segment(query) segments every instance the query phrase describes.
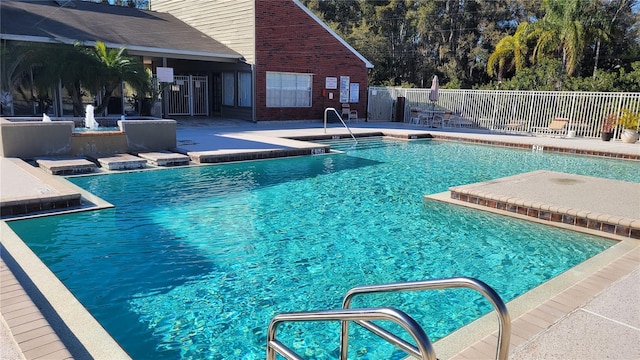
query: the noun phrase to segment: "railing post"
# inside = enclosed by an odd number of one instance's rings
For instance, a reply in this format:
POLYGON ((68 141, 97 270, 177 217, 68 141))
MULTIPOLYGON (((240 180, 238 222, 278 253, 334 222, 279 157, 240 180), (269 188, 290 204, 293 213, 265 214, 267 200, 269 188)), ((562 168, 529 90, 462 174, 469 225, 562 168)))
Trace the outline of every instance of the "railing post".
POLYGON ((358 142, 355 136, 352 132, 351 130, 346 124, 342 118, 342 117, 337 111, 335 108, 326 108, 324 112, 324 132, 326 135, 327 131, 327 116, 329 111, 333 111, 338 117, 343 125, 348 131, 351 136, 355 142, 356 145, 358 142))
MULTIPOLYGON (((498 339, 496 354, 496 359, 501 360, 506 360, 508 355, 511 327, 510 316, 505 304, 495 290, 485 283, 477 279, 465 277, 438 279, 401 283, 377 285, 355 287, 348 291, 343 300, 343 309, 349 309, 352 300, 356 295, 373 293, 401 291, 431 290, 457 288, 468 288, 477 291, 489 301, 497 312, 499 320, 498 339)), ((341 339, 340 350, 341 356, 346 355, 348 351, 348 325, 344 323, 341 332, 341 339)))

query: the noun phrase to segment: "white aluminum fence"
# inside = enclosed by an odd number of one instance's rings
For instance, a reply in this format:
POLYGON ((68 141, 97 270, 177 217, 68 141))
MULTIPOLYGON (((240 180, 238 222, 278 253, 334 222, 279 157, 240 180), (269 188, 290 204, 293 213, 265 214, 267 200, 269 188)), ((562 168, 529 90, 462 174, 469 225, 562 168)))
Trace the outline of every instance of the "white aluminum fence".
POLYGON ((555 118, 569 118, 568 131, 574 131, 576 136, 591 137, 599 137, 603 121, 611 112, 618 113, 625 108, 640 112, 640 93, 559 92, 535 91, 467 90, 439 89, 439 101, 432 104, 429 100, 429 89, 369 87, 368 110, 369 120, 378 120, 389 121, 395 119, 396 103, 399 97, 404 97, 404 121, 409 121, 410 109, 415 108, 426 110, 433 108, 459 114, 473 127, 496 131, 504 131, 526 133, 534 132, 535 128, 545 128, 555 118))

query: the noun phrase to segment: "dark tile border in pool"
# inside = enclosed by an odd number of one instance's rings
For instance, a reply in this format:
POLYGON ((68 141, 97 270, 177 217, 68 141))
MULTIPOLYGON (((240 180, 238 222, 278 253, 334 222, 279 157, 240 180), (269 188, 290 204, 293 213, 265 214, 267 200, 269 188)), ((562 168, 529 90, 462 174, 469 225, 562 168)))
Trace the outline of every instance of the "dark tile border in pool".
POLYGON ((502 210, 542 220, 581 227, 616 235, 636 239, 640 239, 640 227, 633 221, 613 216, 598 214, 570 209, 555 209, 547 205, 538 203, 524 204, 522 200, 511 198, 506 199, 497 197, 485 196, 467 191, 457 191, 454 187, 449 191, 452 199, 470 203, 495 209, 502 210))
MULTIPOLYGON (((351 135, 347 133, 342 133, 338 134, 331 134, 311 135, 289 136, 286 138, 288 139, 304 141, 325 140, 329 140, 350 139, 351 135)), ((357 137, 356 138, 385 136, 384 132, 378 131, 373 132, 363 132, 353 135, 357 137)))
POLYGON ((57 197, 39 199, 41 198, 23 200, 9 201, 1 205, 0 210, 0 217, 4 219, 15 216, 51 211, 72 209, 81 207, 82 203, 81 194, 73 194, 71 195, 61 195, 57 197))
POLYGON ((190 152, 186 154, 196 163, 202 164, 209 163, 219 163, 268 159, 286 157, 324 154, 330 152, 330 146, 319 146, 317 147, 298 149, 277 149, 250 151, 245 151, 228 153, 212 152, 190 152))
POLYGON ((640 153, 636 154, 632 154, 582 149, 578 149, 567 147, 535 145, 528 143, 521 143, 480 139, 444 135, 440 135, 433 133, 432 137, 437 140, 461 142, 504 147, 530 150, 536 146, 541 150, 548 152, 563 153, 563 154, 578 155, 619 159, 640 161, 640 153))
MULTIPOLYGON (((311 146, 300 148, 286 148, 262 150, 240 151, 216 151, 186 152, 193 162, 200 164, 245 161, 297 156, 315 155, 331 153, 331 145, 319 144, 315 146, 311 146)), ((380 131, 355 134, 356 138, 377 137, 389 137, 407 140, 424 139, 433 139, 432 135, 424 132, 414 133, 384 133, 380 131)), ((351 139, 351 134, 323 134, 319 135, 286 136, 285 139, 309 142, 321 140, 330 140, 351 139)))

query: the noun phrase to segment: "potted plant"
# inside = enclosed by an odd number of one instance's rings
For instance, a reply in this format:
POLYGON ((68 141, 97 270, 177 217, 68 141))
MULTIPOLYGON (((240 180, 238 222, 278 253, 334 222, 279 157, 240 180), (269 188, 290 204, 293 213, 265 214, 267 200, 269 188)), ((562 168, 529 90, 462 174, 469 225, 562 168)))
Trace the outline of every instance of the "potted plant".
POLYGON ((623 109, 618 117, 617 125, 621 126, 623 129, 621 136, 621 141, 628 143, 636 143, 639 139, 638 129, 640 118, 640 111, 633 111, 630 109, 626 108, 623 109))
POLYGON ((616 113, 614 112, 610 112, 605 118, 602 124, 601 135, 601 139, 604 141, 610 141, 613 136, 613 132, 616 125, 618 121, 618 117, 616 113))

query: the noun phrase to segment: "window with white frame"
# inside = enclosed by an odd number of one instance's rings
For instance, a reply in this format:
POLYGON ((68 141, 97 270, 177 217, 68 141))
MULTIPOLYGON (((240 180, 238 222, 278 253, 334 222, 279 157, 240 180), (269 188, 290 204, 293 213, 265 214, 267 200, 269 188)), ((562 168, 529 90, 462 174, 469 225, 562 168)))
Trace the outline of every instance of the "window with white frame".
POLYGON ((228 106, 235 106, 235 78, 234 73, 230 72, 224 72, 223 75, 223 91, 222 104, 228 106))
POLYGON ((238 106, 243 107, 252 107, 252 78, 251 73, 245 72, 238 72, 238 106))
POLYGON ((266 103, 267 107, 311 107, 312 87, 312 74, 285 73, 277 72, 267 72, 266 77, 266 82, 267 86, 266 93, 266 103))

